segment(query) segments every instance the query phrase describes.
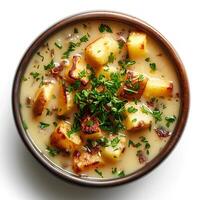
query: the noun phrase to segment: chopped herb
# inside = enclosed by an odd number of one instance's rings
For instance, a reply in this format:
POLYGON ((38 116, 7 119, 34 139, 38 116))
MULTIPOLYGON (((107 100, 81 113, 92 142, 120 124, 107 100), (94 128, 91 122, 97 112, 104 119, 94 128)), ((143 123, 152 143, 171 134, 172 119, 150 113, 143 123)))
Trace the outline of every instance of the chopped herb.
POLYGON ((157 109, 154 109, 152 115, 154 117, 155 121, 155 123, 158 121, 162 121, 162 116, 163 112, 161 112, 157 109))
POLYGON ((111 52, 108 58, 108 63, 113 63, 115 59, 113 52, 111 52))
POLYGON ((102 172, 97 169, 95 169, 95 171, 102 179, 103 177, 103 176, 102 172))
POLYGON ((106 32, 112 33, 112 30, 108 25, 104 24, 100 24, 99 29, 99 30, 101 33, 106 32))
POLYGON ((124 46, 125 42, 122 40, 118 40, 119 49, 121 50, 124 46))
POLYGON ((109 66, 107 65, 103 67, 104 72, 105 71, 109 71, 109 66))
POLYGON ((44 69, 47 70, 49 70, 55 67, 55 65, 53 59, 52 59, 49 64, 45 65, 44 64, 44 69))
POLYGON ((46 108, 46 116, 51 115, 51 113, 50 109, 46 108))
POLYGON ((146 154, 149 155, 149 150, 151 146, 150 145, 146 138, 147 137, 141 136, 139 137, 142 143, 144 143, 145 146, 144 147, 146 151, 146 154))
POLYGON ((150 62, 150 57, 148 57, 144 60, 147 62, 150 62))
POLYGON ((88 37, 89 36, 85 35, 80 38, 80 42, 87 42, 88 41, 88 37))
POLYGON ((58 124, 58 123, 54 121, 53 124, 56 128, 58 124))
POLYGON ((117 146, 120 140, 119 137, 115 137, 115 138, 111 140, 111 146, 114 148, 117 146))
POLYGON ((51 155, 53 157, 57 155, 57 153, 58 155, 60 151, 57 149, 53 147, 47 146, 46 150, 48 151, 49 155, 51 155))
POLYGON ((88 120, 86 124, 86 125, 90 127, 94 125, 94 122, 92 120, 88 120))
POLYGON ((120 171, 118 171, 117 174, 118 177, 124 177, 125 176, 125 172, 122 170, 120 171))
POLYGON ((44 60, 44 56, 42 56, 40 52, 37 52, 37 54, 40 58, 41 56, 42 62, 44 60))
POLYGON ((130 113, 134 113, 138 111, 138 109, 137 109, 132 106, 131 106, 126 110, 130 113))
POLYGON ((39 80, 39 75, 41 75, 37 72, 31 72, 30 74, 34 79, 39 80))
POLYGON ((23 81, 27 81, 28 80, 24 75, 22 78, 23 81))
POLYGON ((116 168, 112 168, 112 174, 116 174, 117 172, 117 168, 115 167, 116 168))
POLYGON ((121 66, 121 75, 125 75, 126 73, 127 68, 130 66, 135 64, 136 62, 129 59, 127 59, 123 61, 121 60, 118 61, 119 66, 121 66))
POLYGON ((67 51, 66 50, 63 54, 63 58, 69 58, 71 52, 75 51, 76 45, 77 47, 76 43, 72 42, 69 42, 69 45, 67 51))
POLYGON ((78 77, 79 75, 79 79, 80 78, 86 77, 87 73, 86 70, 81 70, 83 71, 79 72, 78 77))
POLYGON ((40 127, 42 129, 44 129, 50 126, 50 124, 44 122, 40 122, 39 128, 40 127))
POLYGON ((74 135, 74 130, 72 128, 71 130, 67 131, 67 136, 70 138, 73 133, 74 135))
POLYGON ((150 63, 149 65, 152 71, 155 71, 156 69, 157 68, 155 63, 150 63))
POLYGON ((174 114, 173 116, 169 116, 165 117, 166 122, 167 120, 166 126, 169 127, 170 127, 171 123, 175 122, 176 118, 176 116, 174 114))
POLYGON ((76 80, 75 82, 68 86, 68 92, 71 92, 77 90, 81 85, 81 81, 80 80, 76 80))
POLYGON ((137 142, 139 143, 135 143, 131 140, 129 140, 128 143, 128 147, 132 146, 133 147, 137 148, 141 146, 141 143, 137 142))
POLYGON ((23 119, 22 124, 24 129, 27 130, 28 128, 27 124, 23 119))
POLYGON ((79 32, 77 28, 75 26, 74 31, 75 34, 79 32))
POLYGON ((62 45, 59 43, 55 42, 54 44, 57 48, 62 49, 62 45))
POLYGON ((132 122, 136 122, 137 120, 137 118, 132 119, 132 122))

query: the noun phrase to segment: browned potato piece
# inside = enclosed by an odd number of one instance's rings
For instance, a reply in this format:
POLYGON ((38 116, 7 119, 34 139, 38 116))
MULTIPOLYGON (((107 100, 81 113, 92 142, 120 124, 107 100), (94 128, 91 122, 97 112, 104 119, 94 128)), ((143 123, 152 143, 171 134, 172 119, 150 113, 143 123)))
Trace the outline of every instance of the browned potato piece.
POLYGON ((104 135, 99 127, 99 122, 97 118, 93 116, 94 117, 87 116, 82 120, 81 127, 81 137, 87 139, 98 139, 104 136, 104 135))
POLYGON ((141 74, 139 74, 129 70, 130 71, 127 71, 126 77, 124 83, 121 87, 119 91, 119 95, 124 98, 129 100, 140 99, 146 86, 148 79, 147 77, 141 74))
POLYGON ((154 78, 153 78, 149 80, 147 84, 143 94, 145 98, 160 97, 172 97, 173 87, 173 82, 160 79, 154 78))
POLYGON ((107 36, 105 36, 98 39, 92 43, 87 46, 85 50, 85 56, 86 62, 92 66, 92 67, 96 68, 100 67, 104 65, 108 62, 109 55, 112 53, 114 57, 119 52, 118 43, 118 42, 111 37, 107 36))
POLYGON ((70 113, 75 106, 74 101, 74 94, 75 96, 74 92, 69 92, 67 91, 65 86, 61 83, 59 83, 58 100, 57 98, 58 104, 58 111, 57 113, 59 116, 64 115, 70 113))
POLYGON ((54 85, 51 83, 44 85, 40 88, 38 90, 35 96, 34 102, 33 105, 33 112, 34 116, 40 116, 42 113, 48 101, 49 101, 52 94, 52 89, 53 91, 54 85))
POLYGON ((71 125, 67 122, 61 121, 58 125, 55 130, 51 135, 50 140, 51 145, 55 146, 55 147, 60 149, 62 150, 66 150, 73 151, 78 148, 81 144, 82 143, 80 137, 76 133, 68 134, 68 131, 69 133, 71 129, 71 125))
POLYGON ((153 119, 151 115, 148 114, 148 115, 144 113, 141 111, 141 107, 144 105, 138 102, 137 105, 133 102, 130 102, 125 104, 125 110, 126 118, 124 122, 124 124, 126 128, 128 131, 132 130, 136 131, 137 130, 141 130, 149 127, 150 126, 153 119))
POLYGON ((87 67, 86 63, 84 61, 81 56, 77 55, 72 57, 72 65, 67 68, 66 71, 65 76, 67 81, 71 83, 72 83, 76 80, 80 80, 82 85, 86 86, 89 81, 89 76, 91 73, 91 72, 87 67))
POLYGON ((80 173, 80 172, 88 170, 92 168, 97 168, 95 167, 103 166, 104 164, 104 162, 101 156, 100 151, 99 151, 95 149, 90 152, 84 151, 75 151, 73 155, 73 169, 76 173, 80 173))

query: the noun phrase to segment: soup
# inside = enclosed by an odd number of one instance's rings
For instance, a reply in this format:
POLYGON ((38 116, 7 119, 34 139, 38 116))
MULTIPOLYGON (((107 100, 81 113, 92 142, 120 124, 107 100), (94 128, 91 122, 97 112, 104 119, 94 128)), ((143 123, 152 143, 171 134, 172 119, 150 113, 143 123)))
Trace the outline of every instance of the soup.
POLYGON ((143 167, 160 153, 172 134, 178 118, 180 105, 178 80, 173 63, 168 55, 156 41, 147 34, 125 24, 109 21, 89 21, 69 26, 59 31, 47 39, 44 43, 32 57, 22 78, 20 94, 20 106, 24 129, 42 154, 59 167, 69 172, 85 177, 110 178, 118 178, 134 172, 143 167))

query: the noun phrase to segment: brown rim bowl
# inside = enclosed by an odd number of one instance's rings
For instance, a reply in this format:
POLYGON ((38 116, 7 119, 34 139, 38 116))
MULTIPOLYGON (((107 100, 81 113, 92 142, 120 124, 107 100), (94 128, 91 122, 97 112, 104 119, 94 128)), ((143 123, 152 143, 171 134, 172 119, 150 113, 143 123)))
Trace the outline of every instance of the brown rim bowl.
POLYGON ((185 69, 182 62, 179 57, 177 53, 170 43, 156 30, 151 26, 145 22, 139 19, 125 14, 108 11, 95 11, 91 12, 83 13, 71 16, 57 23, 48 29, 37 38, 28 49, 22 59, 20 63, 16 72, 13 85, 12 96, 12 101, 13 113, 16 125, 20 136, 27 147, 36 159, 46 168, 51 172, 57 176, 65 180, 82 185, 102 187, 103 186, 111 186, 118 185, 132 181, 133 181, 143 176, 148 173, 161 163, 170 153, 174 148, 181 136, 185 126, 187 119, 189 108, 189 86, 187 77, 185 69), (89 20, 96 20, 94 19, 117 21, 133 26, 140 30, 145 32, 157 41, 167 52, 173 61, 176 68, 176 71, 180 86, 180 96, 181 104, 179 113, 179 117, 175 128, 171 137, 168 142, 160 153, 152 160, 145 165, 145 166, 138 170, 121 178, 111 179, 84 178, 69 172, 65 171, 48 160, 41 152, 32 141, 24 129, 23 129, 19 103, 20 83, 21 78, 25 71, 30 59, 44 41, 53 34, 57 31, 65 27, 73 24, 79 22, 89 20))

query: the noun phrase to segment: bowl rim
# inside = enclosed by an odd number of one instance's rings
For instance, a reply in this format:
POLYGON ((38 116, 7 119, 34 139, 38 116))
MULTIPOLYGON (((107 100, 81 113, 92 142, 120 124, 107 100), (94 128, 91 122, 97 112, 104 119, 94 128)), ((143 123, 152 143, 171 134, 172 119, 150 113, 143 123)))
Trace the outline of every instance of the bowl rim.
POLYGON ((190 97, 189 88, 189 84, 186 72, 183 64, 178 54, 174 48, 166 38, 159 32, 154 28, 147 23, 142 20, 132 16, 123 13, 110 11, 90 11, 73 15, 66 18, 56 23, 39 35, 29 47, 22 58, 19 64, 15 74, 12 89, 12 107, 14 119, 19 134, 25 145, 36 159, 47 169, 55 175, 65 180, 84 186, 94 186, 96 187, 113 186, 119 185, 133 181, 145 175, 154 169, 169 155, 176 145, 180 138, 182 134, 186 124, 189 111, 190 97), (180 94, 181 104, 179 113, 179 117, 174 131, 168 142, 160 153, 143 167, 136 171, 132 173, 120 178, 105 179, 86 179, 82 177, 73 175, 67 172, 66 172, 49 161, 36 146, 31 140, 26 132, 23 127, 22 122, 20 111, 20 104, 19 95, 21 79, 29 61, 31 57, 45 40, 53 34, 63 28, 72 24, 88 20, 95 20, 116 21, 124 23, 130 25, 134 26, 140 30, 144 31, 159 42, 166 50, 169 54, 174 63, 180 86, 180 94))

